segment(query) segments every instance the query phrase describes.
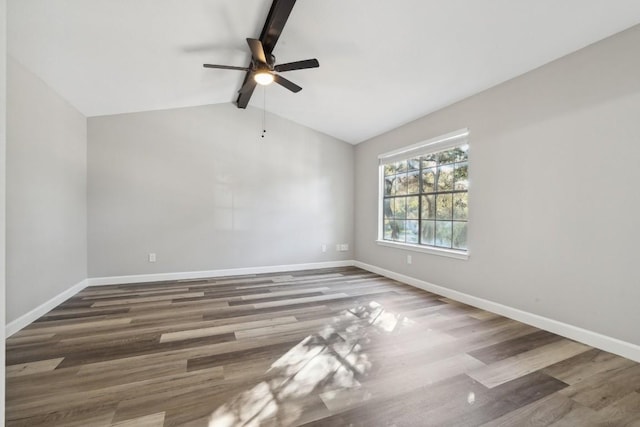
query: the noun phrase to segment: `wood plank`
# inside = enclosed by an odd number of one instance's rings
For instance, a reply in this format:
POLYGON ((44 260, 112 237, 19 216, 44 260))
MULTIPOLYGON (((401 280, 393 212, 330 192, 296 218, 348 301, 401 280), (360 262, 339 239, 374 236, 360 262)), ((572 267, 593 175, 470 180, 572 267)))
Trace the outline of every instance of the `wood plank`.
POLYGON ((6 367, 6 378, 10 378, 15 377, 45 372, 53 370, 62 362, 63 358, 57 358, 55 359, 45 360, 28 363, 14 365, 10 365, 6 367))
POLYGON ((634 366, 635 362, 613 354, 601 350, 593 349, 545 368, 544 372, 568 384, 573 385, 598 374, 614 371, 620 369, 634 366))
POLYGON ((381 400, 399 393, 406 393, 427 385, 432 385, 447 379, 472 370, 485 365, 464 353, 453 357, 413 368, 409 370, 405 369, 394 370, 392 374, 368 382, 365 387, 358 386, 351 388, 343 388, 324 392, 320 396, 329 410, 333 412, 337 412, 349 407, 355 406, 374 398, 381 400))
POLYGON ((588 379, 581 381, 561 391, 562 394, 570 398, 583 405, 595 410, 600 410, 625 397, 629 394, 640 389, 640 364, 634 364, 634 366, 602 372, 593 376, 588 379))
POLYGON ((470 352, 469 354, 486 364, 490 364, 507 358, 512 357, 524 352, 529 351, 541 346, 559 341, 563 338, 549 332, 543 331, 537 331, 527 335, 509 340, 470 352))
POLYGON ((603 424, 608 424, 614 426, 640 426, 640 392, 636 391, 630 393, 599 411, 598 412, 598 417, 602 420, 603 424))
POLYGON ((200 297, 204 296, 204 292, 187 292, 189 293, 177 294, 172 294, 149 296, 130 298, 120 298, 106 301, 102 300, 93 303, 91 307, 107 307, 111 306, 135 304, 151 302, 169 301, 184 298, 200 297))
POLYGON ((579 354, 590 349, 588 346, 571 341, 565 339, 549 344, 537 348, 497 362, 470 372, 469 375, 487 387, 492 388, 517 378, 579 354))
POLYGON ((259 299, 273 297, 286 296, 302 294, 309 293, 313 293, 329 291, 333 289, 325 286, 326 287, 319 287, 300 289, 279 291, 275 291, 266 293, 256 294, 243 295, 239 298, 246 301, 259 299))
POLYGON ((270 327, 277 325, 296 323, 297 319, 291 315, 287 317, 278 317, 270 319, 239 323, 196 329, 189 329, 181 331, 162 334, 160 340, 161 343, 166 342, 170 342, 221 334, 256 329, 261 330, 261 328, 270 327))
POLYGON ((482 427, 510 427, 515 426, 528 427, 549 426, 554 425, 558 426, 562 425, 573 426, 595 427, 600 425, 595 411, 585 407, 570 399, 558 394, 553 394, 507 413, 486 423, 482 424, 482 427))
POLYGON ((112 427, 164 427, 165 415, 164 411, 159 413, 157 413, 144 416, 111 424, 112 427))
POLYGON ((111 327, 113 326, 129 324, 132 320, 131 318, 111 318, 107 317, 103 319, 78 322, 77 320, 74 322, 63 324, 56 324, 53 322, 48 322, 33 324, 19 332, 19 337, 23 337, 37 335, 75 331, 86 331, 101 327, 111 327))
POLYGON ((55 336, 55 333, 44 333, 46 334, 20 335, 16 336, 16 335, 7 338, 6 343, 6 347, 14 347, 22 345, 27 344, 35 343, 36 344, 44 342, 49 340, 55 336))
POLYGON ((257 309, 279 307, 289 305, 306 303, 313 302, 323 302, 343 298, 348 298, 350 295, 343 293, 335 293, 337 294, 332 294, 317 296, 301 298, 297 298, 275 301, 258 303, 252 305, 257 309))

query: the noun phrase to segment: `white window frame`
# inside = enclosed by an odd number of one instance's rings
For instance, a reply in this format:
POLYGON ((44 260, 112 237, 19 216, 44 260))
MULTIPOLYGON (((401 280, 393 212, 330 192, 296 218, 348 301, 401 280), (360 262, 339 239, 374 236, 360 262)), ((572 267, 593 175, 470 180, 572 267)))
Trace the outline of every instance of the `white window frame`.
POLYGON ((383 210, 384 192, 384 165, 391 162, 404 160, 423 155, 429 154, 465 144, 469 145, 469 131, 466 127, 459 130, 405 147, 378 155, 378 169, 379 173, 378 194, 378 219, 377 223, 378 227, 376 243, 381 246, 396 248, 465 260, 469 259, 470 253, 468 240, 467 251, 400 242, 395 242, 383 239, 383 228, 384 214, 383 210))

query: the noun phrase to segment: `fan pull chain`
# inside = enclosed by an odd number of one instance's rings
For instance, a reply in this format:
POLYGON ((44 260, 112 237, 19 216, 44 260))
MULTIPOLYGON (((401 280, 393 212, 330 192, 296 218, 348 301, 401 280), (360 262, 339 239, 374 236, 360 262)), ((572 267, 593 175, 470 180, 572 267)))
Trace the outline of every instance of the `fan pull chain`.
POLYGON ((262 125, 262 133, 261 138, 265 138, 266 128, 266 88, 267 87, 263 86, 263 106, 262 125))

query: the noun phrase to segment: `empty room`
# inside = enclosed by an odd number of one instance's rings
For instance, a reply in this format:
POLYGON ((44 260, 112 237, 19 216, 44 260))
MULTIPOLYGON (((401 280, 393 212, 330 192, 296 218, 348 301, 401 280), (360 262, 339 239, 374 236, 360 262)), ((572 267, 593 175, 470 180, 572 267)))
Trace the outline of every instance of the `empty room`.
POLYGON ((640 159, 640 2, 633 0, 241 0, 0 0, 0 293, 3 375, 0 387, 1 425, 11 426, 137 427, 326 426, 640 426, 640 229, 638 223, 640 168, 630 162, 640 159))

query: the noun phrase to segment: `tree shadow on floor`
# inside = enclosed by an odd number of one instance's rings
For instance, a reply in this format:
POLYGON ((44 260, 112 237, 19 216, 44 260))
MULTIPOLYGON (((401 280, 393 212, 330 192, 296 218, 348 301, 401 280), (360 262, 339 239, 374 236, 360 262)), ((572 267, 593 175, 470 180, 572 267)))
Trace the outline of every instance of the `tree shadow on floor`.
POLYGON ((292 425, 299 419, 304 410, 318 403, 320 394, 340 390, 360 388, 363 380, 375 367, 376 362, 367 348, 371 348, 373 342, 395 333, 402 327, 411 323, 410 319, 389 312, 376 302, 370 303, 347 310, 332 319, 331 324, 324 327, 316 333, 306 337, 271 365, 270 369, 266 372, 266 379, 253 387, 237 395, 214 411, 209 420, 209 427, 251 426, 270 425, 292 425))

